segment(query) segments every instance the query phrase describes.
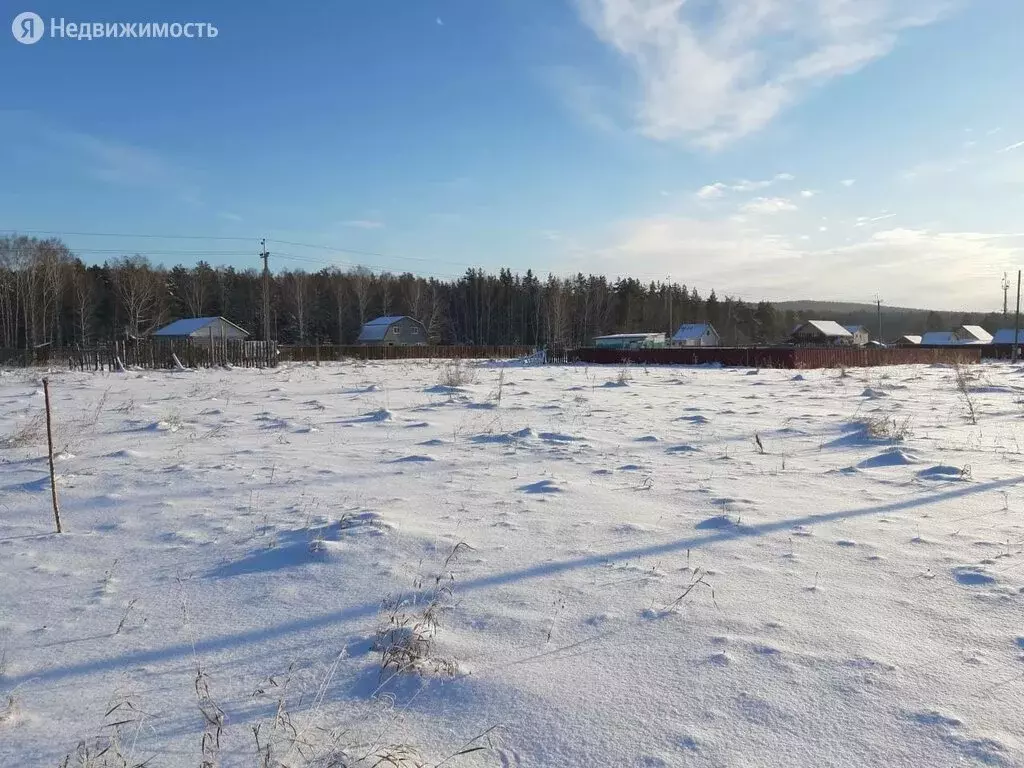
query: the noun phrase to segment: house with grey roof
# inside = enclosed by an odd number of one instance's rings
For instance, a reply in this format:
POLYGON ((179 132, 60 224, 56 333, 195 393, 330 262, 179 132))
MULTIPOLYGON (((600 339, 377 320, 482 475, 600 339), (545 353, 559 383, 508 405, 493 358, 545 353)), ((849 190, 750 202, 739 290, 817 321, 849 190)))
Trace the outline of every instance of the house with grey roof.
POLYGON ((427 332, 425 326, 417 320, 408 316, 383 316, 370 321, 364 325, 356 342, 361 345, 390 346, 427 345, 427 332))
POLYGON ((216 343, 228 340, 243 340, 249 338, 249 333, 239 326, 219 316, 212 317, 190 318, 179 319, 159 329, 153 333, 153 338, 172 340, 190 340, 201 343, 208 343, 212 340, 216 343))
POLYGON ((681 325, 668 343, 673 347, 716 347, 721 345, 721 337, 710 323, 687 323, 681 325))
POLYGON ((801 345, 851 346, 854 342, 853 334, 837 322, 825 320, 815 320, 805 322, 797 326, 790 334, 790 343, 801 345))

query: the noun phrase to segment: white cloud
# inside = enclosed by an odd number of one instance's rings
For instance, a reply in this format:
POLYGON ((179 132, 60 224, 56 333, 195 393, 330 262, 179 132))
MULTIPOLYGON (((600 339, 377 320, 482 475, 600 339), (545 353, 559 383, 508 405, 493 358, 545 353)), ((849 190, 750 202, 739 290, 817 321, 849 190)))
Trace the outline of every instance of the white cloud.
POLYGON ((903 29, 935 22, 946 4, 944 0, 708 0, 698 3, 681 0, 577 0, 581 16, 598 38, 619 53, 635 70, 642 93, 634 113, 643 134, 658 140, 684 138, 711 149, 760 130, 808 92, 890 53, 903 29))
POLYGON ((742 192, 750 192, 765 189, 779 182, 792 181, 795 177, 788 173, 779 173, 769 179, 755 180, 743 179, 731 184, 726 184, 722 182, 716 182, 703 187, 695 194, 698 198, 706 200, 722 197, 727 191, 742 192))
POLYGON ((894 213, 885 213, 871 217, 864 216, 858 217, 853 224, 858 227, 862 227, 868 224, 874 223, 892 218, 897 215, 894 213))
POLYGON ((852 187, 856 183, 856 179, 845 179, 840 182, 843 186, 848 187, 852 187))
POLYGON ((342 226, 346 227, 364 229, 379 229, 384 227, 384 223, 378 220, 364 219, 359 219, 357 220, 349 220, 341 222, 342 226))
POLYGON ((722 197, 729 188, 728 186, 717 181, 716 183, 704 186, 696 194, 696 196, 701 199, 706 200, 718 198, 722 197))
POLYGON ((818 190, 805 189, 800 191, 800 196, 804 198, 811 198, 819 194, 818 190))
POLYGON ((766 197, 759 197, 741 206, 741 212, 747 214, 755 214, 766 215, 799 210, 797 206, 787 198, 775 197, 770 198, 766 197))
POLYGON ((1003 153, 1013 151, 1022 147, 1024 147, 1024 141, 1020 141, 1010 145, 998 150, 999 153, 1003 153))
POLYGON ((227 221, 240 222, 244 219, 240 215, 230 212, 218 212, 217 217, 227 221))
POLYGON ((800 233, 786 236, 768 232, 750 224, 727 219, 707 220, 669 216, 658 216, 621 223, 602 245, 566 257, 564 268, 567 274, 581 269, 608 274, 655 276, 676 271, 684 264, 688 283, 705 292, 715 287, 719 294, 730 293, 746 298, 778 300, 800 298, 847 300, 868 300, 883 286, 888 304, 955 309, 986 310, 992 306, 991 275, 1012 269, 1024 256, 1024 235, 1015 233, 946 232, 928 229, 896 228, 873 233, 840 246, 814 247, 810 244, 821 241, 822 235, 805 242, 800 233))

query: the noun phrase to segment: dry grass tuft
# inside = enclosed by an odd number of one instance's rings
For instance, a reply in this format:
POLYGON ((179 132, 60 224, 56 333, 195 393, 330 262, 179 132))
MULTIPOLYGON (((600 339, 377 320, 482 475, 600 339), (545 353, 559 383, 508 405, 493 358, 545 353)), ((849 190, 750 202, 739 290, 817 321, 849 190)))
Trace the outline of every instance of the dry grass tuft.
POLYGON ((425 590, 420 580, 415 585, 416 593, 412 596, 387 597, 382 603, 381 616, 376 634, 374 647, 381 653, 380 676, 408 673, 431 675, 451 676, 459 672, 456 661, 435 656, 434 652, 435 640, 445 614, 453 608, 455 579, 451 567, 461 553, 472 549, 467 543, 461 542, 452 549, 430 586, 425 590))
POLYGON ((972 392, 972 386, 977 377, 970 368, 955 361, 952 366, 955 386, 961 398, 967 420, 975 426, 978 422, 978 415, 972 392))
POLYGON ((860 419, 865 432, 871 439, 886 440, 893 442, 902 442, 912 434, 911 424, 912 420, 910 416, 899 418, 885 414, 877 414, 860 419))
POLYGON ((475 369, 469 366, 461 359, 453 359, 443 363, 440 367, 439 382, 442 386, 453 387, 459 387, 475 383, 476 377, 475 369))

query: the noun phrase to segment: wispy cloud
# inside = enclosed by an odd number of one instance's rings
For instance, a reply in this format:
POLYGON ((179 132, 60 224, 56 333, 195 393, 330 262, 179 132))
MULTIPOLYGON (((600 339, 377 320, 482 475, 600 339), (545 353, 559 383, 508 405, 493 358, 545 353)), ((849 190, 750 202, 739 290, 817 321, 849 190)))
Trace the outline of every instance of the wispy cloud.
POLYGON ((698 198, 708 200, 722 197, 728 192, 751 192, 765 189, 781 182, 792 181, 795 177, 788 173, 780 173, 768 179, 756 180, 743 179, 731 184, 716 182, 702 187, 695 193, 698 198))
POLYGON ((355 220, 349 220, 341 222, 341 226, 352 228, 364 229, 369 230, 376 229, 380 229, 384 227, 384 223, 382 221, 373 219, 357 219, 355 220))
POLYGON ((841 185, 848 188, 854 186, 856 183, 856 179, 849 178, 851 179, 845 179, 840 182, 841 185))
POLYGON ((895 217, 896 213, 885 213, 870 217, 864 216, 858 217, 853 224, 858 227, 862 227, 874 223, 890 219, 895 217))
POLYGON ((1024 147, 1024 141, 1020 141, 1015 143, 1002 148, 1003 149, 998 150, 999 153, 1004 153, 1016 150, 1024 147))
POLYGON ((70 131, 46 129, 45 134, 48 139, 72 154, 73 160, 87 173, 96 179, 114 185, 162 191, 176 196, 183 201, 195 204, 200 202, 200 191, 193 174, 181 164, 154 150, 137 146, 118 140, 70 131))
POLYGON ((629 62, 639 78, 641 93, 634 115, 643 134, 658 140, 683 138, 713 149, 764 128, 785 109, 813 89, 856 71, 891 52, 903 30, 935 22, 946 6, 945 0, 707 0, 698 4, 680 0, 576 0, 583 20, 597 36, 629 62))
POLYGON ((767 215, 795 211, 799 208, 790 199, 778 197, 760 197, 744 204, 740 209, 741 213, 745 214, 760 215, 767 215))
POLYGON ((218 218, 228 221, 235 222, 240 222, 244 220, 240 215, 230 212, 219 212, 217 215, 218 218))
POLYGON ((819 194, 818 190, 806 189, 800 191, 800 196, 805 199, 814 197, 819 194))

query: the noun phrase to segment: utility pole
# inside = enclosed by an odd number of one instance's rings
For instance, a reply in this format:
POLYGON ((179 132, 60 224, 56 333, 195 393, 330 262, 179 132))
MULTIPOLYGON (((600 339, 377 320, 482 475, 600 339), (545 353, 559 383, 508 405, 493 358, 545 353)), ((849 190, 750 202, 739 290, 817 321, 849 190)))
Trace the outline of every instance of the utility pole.
POLYGON ((266 248, 266 240, 261 238, 261 251, 259 255, 263 262, 263 277, 262 281, 263 299, 263 337, 264 341, 270 341, 270 276, 268 263, 269 253, 266 248))
POLYGON ((876 293, 877 316, 878 326, 878 335, 877 339, 879 343, 883 343, 883 328, 881 306, 882 301, 876 293))
POLYGON ((1015 329, 1012 350, 1012 359, 1014 363, 1018 360, 1020 325, 1020 307, 1021 285, 1021 270, 1018 270, 1017 290, 1017 294, 1015 318, 1015 329))
POLYGON ((1010 286, 1006 272, 1004 272, 1001 286, 1004 294, 1003 307, 1002 313, 1004 318, 1008 315, 1008 293, 1010 286))

